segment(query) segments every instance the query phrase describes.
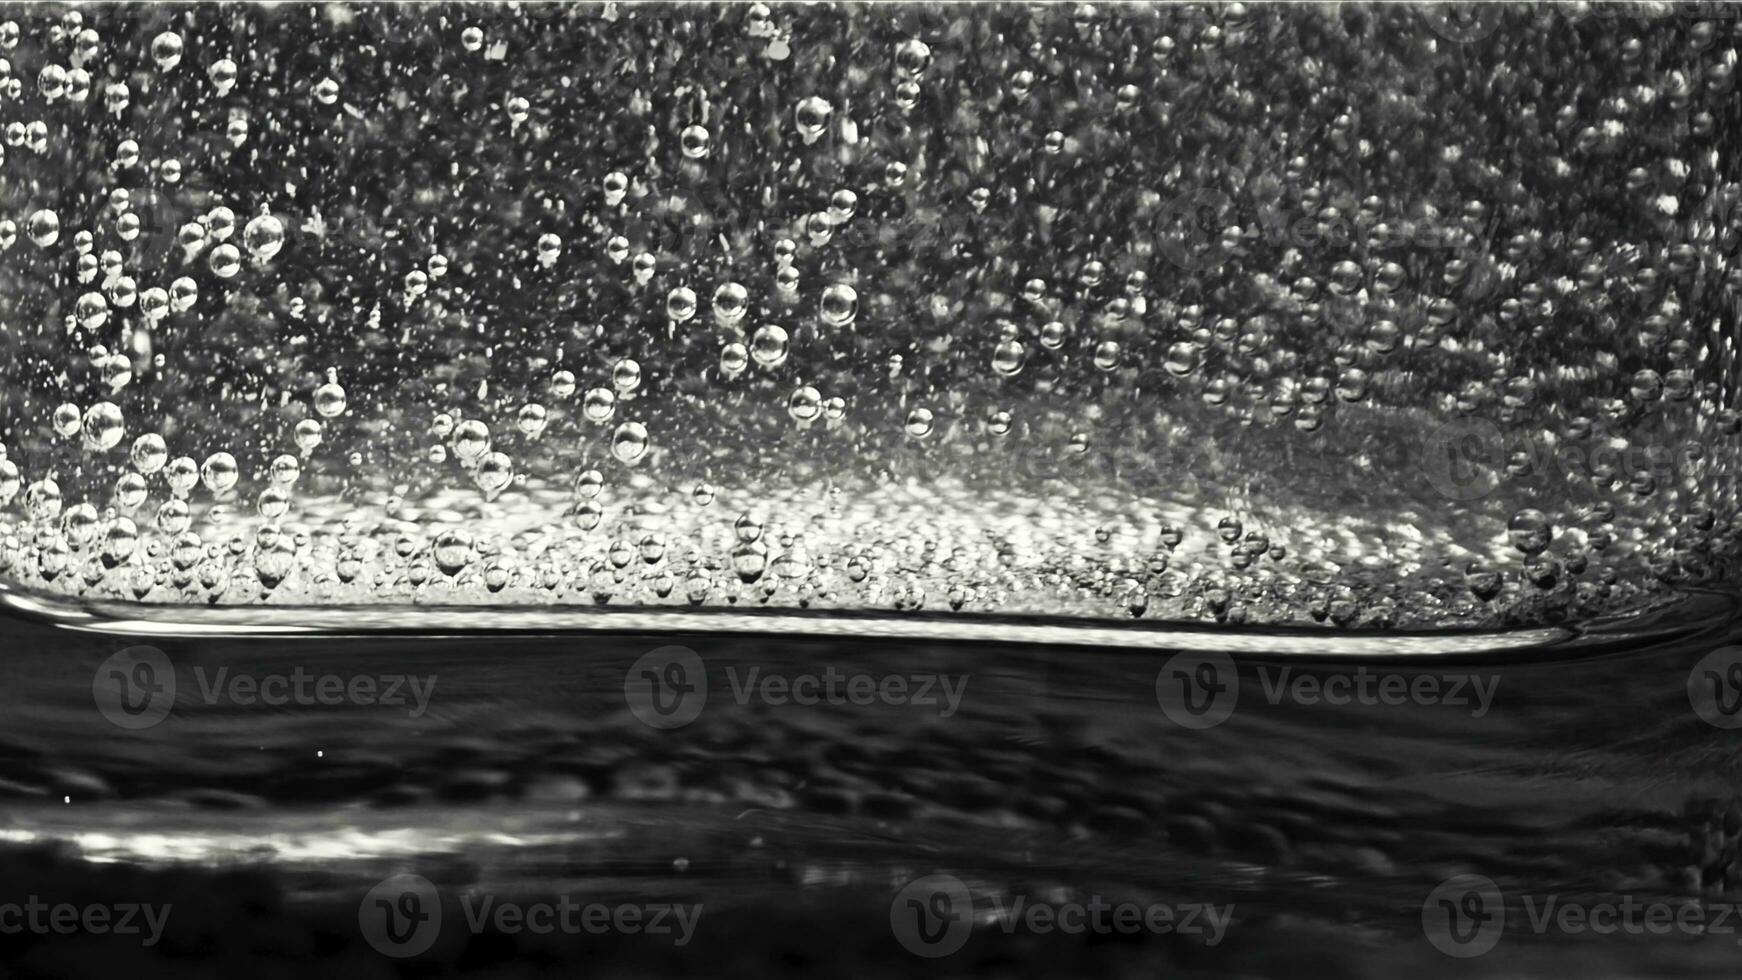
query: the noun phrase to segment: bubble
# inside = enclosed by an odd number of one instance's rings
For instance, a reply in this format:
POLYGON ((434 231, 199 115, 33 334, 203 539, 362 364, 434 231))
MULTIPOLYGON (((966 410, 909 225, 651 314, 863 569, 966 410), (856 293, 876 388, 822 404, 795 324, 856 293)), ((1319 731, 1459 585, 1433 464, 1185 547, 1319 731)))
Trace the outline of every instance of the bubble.
POLYGON ((1006 410, 995 410, 988 416, 987 423, 988 430, 997 436, 1003 436, 1009 433, 1013 424, 1013 414, 1006 410))
POLYGON ((588 390, 583 397, 583 415, 589 422, 602 423, 609 421, 614 415, 617 398, 616 394, 610 389, 602 387, 595 387, 588 390))
POLYGON ((68 543, 75 549, 82 549, 94 539, 98 529, 98 515, 94 507, 86 502, 69 507, 61 517, 61 530, 68 543))
POLYGON ((645 455, 649 445, 647 429, 640 423, 631 421, 620 424, 613 433, 611 444, 612 454, 620 461, 627 464, 633 464, 645 455))
POLYGON ((691 288, 679 286, 673 289, 668 293, 666 301, 666 314, 674 323, 685 323, 694 316, 697 306, 697 296, 691 288))
POLYGON ((636 360, 629 358, 623 358, 614 365, 612 376, 613 385, 619 394, 627 395, 639 389, 642 383, 642 372, 640 364, 636 360))
POLYGON ((594 501, 588 500, 581 503, 575 508, 574 519, 577 526, 584 530, 592 530, 597 527, 603 517, 603 508, 594 501))
POLYGON ((40 247, 46 248, 54 245, 59 238, 60 224, 57 216, 52 210, 40 209, 31 214, 26 224, 27 233, 33 242, 40 247))
POLYGON ((238 478, 238 469, 236 461, 232 455, 226 452, 219 451, 208 456, 200 471, 201 482, 214 494, 225 493, 234 487, 238 478))
POLYGON ((125 510, 135 510, 144 503, 148 495, 148 488, 144 477, 136 473, 125 473, 117 479, 114 490, 114 497, 117 506, 125 510))
POLYGON ((536 245, 538 261, 546 268, 553 267, 560 257, 562 249, 562 241, 560 237, 552 233, 545 233, 539 237, 536 245))
POLYGON ((764 324, 758 328, 753 336, 750 354, 760 366, 769 369, 777 368, 786 362, 789 354, 789 334, 783 327, 773 324, 764 324))
POLYGON ((1485 602, 1493 599, 1502 591, 1503 579, 1500 573, 1490 569, 1478 562, 1471 562, 1466 567, 1464 574, 1465 585, 1477 598, 1485 602))
POLYGON ((629 183, 627 175, 621 172, 614 171, 609 173, 603 178, 602 185, 605 202, 608 206, 616 206, 622 203, 626 195, 629 183))
POLYGON ((226 206, 220 205, 213 208, 200 220, 211 241, 226 242, 234 235, 236 220, 233 210, 226 206))
POLYGON ((131 381, 133 368, 132 361, 124 354, 113 354, 100 360, 99 367, 103 382, 113 391, 119 391, 127 386, 131 381))
POLYGON ((716 321, 723 326, 733 326, 743 319, 748 307, 748 293, 744 286, 735 282, 729 282, 717 287, 713 297, 713 311, 716 321))
POLYGON ((1122 355, 1118 342, 1113 340, 1106 340, 1099 343, 1094 350, 1093 359, 1094 364, 1099 370, 1110 371, 1116 368, 1120 363, 1122 355))
POLYGON ((602 492, 604 480, 602 475, 597 469, 588 469, 578 475, 574 488, 575 494, 584 499, 591 499, 596 497, 602 492))
POLYGON ((122 410, 113 402, 97 402, 85 411, 82 423, 85 448, 101 452, 108 451, 120 443, 125 431, 122 410))
POLYGON ((1552 524, 1542 512, 1534 509, 1526 508, 1514 513, 1508 523, 1508 541, 1516 548, 1527 556, 1539 554, 1547 548, 1553 536, 1552 524))
POLYGON ((851 189, 839 189, 831 196, 828 213, 829 218, 834 225, 846 224, 856 212, 858 197, 851 189))
POLYGON ((159 70, 167 72, 178 66, 182 58, 183 50, 183 39, 174 32, 166 31, 157 35, 153 40, 150 47, 151 55, 159 70))
POLYGON ((506 454, 499 452, 486 453, 479 461, 474 478, 478 486, 488 495, 492 497, 506 487, 513 479, 513 462, 506 454))
POLYGON ((1335 390, 1337 397, 1346 402, 1359 402, 1366 398, 1367 390, 1367 373, 1361 369, 1354 367, 1347 367, 1340 373, 1335 390))
POLYGON ((69 439, 79 434, 82 424, 82 414, 77 404, 63 403, 54 410, 52 417, 52 425, 56 433, 62 437, 69 439))
POLYGON ((199 293, 197 284, 189 277, 179 277, 172 282, 170 289, 170 307, 173 312, 181 313, 190 310, 198 299, 199 293))
POLYGON ((1641 403, 1648 403, 1656 401, 1662 396, 1664 389, 1663 379, 1656 371, 1649 369, 1640 369, 1632 378, 1629 391, 1635 401, 1641 403))
POLYGON ((1694 377, 1692 372, 1684 367, 1670 370, 1665 376, 1664 387, 1664 397, 1673 402, 1684 402, 1693 396, 1694 388, 1694 377))
POLYGON ((252 257, 260 261, 269 261, 280 252, 284 244, 285 234, 282 222, 276 217, 270 214, 262 214, 252 219, 245 227, 243 236, 245 246, 252 257))
POLYGON ((734 534, 739 543, 748 544, 756 542, 761 536, 764 530, 762 522, 752 514, 746 512, 740 514, 734 521, 734 534))
POLYGON ((191 457, 181 456, 170 461, 164 469, 166 481, 172 493, 179 497, 186 496, 199 483, 200 473, 198 465, 191 457))
POLYGON ((573 395, 577 388, 577 379, 573 372, 566 370, 558 370, 553 375, 550 384, 550 390, 553 396, 560 399, 565 399, 573 395))
POLYGON ((161 435, 154 433, 146 433, 135 439, 130 451, 130 461, 134 468, 141 474, 149 476, 161 470, 168 460, 166 443, 161 435))
POLYGON ((1363 275, 1361 267, 1353 261, 1344 260, 1333 266, 1328 282, 1330 291, 1340 296, 1349 296, 1356 292, 1362 283, 1363 275))
POLYGON ((736 342, 730 342, 722 346, 720 353, 719 363, 722 374, 729 378, 737 377, 747 368, 750 355, 744 344, 736 342))
POLYGON ((50 64, 43 67, 38 75, 38 89, 47 101, 53 101, 61 96, 65 90, 67 78, 66 69, 59 65, 50 64))
POLYGON ((930 64, 932 55, 929 46, 917 39, 907 39, 897 46, 895 56, 896 69, 902 74, 909 77, 918 77, 925 73, 930 64))
POLYGON ((630 245, 627 239, 621 236, 614 236, 608 240, 606 247, 606 255, 614 263, 620 264, 628 258, 630 245))
POLYGON ((316 419, 305 419, 298 422, 293 432, 293 440, 301 452, 305 454, 311 453, 322 441, 324 434, 324 426, 316 419))
POLYGON ((734 571, 743 583, 752 584, 760 579, 767 567, 767 547, 759 542, 740 543, 732 552, 732 562, 734 571))
POLYGON ((208 78, 217 89, 220 95, 227 94, 236 82, 238 71, 236 63, 228 58, 222 58, 212 63, 207 70, 208 78))
POLYGON ((997 345, 994 350, 992 365, 997 373, 1004 376, 1015 376, 1022 370, 1026 357, 1026 352, 1021 343, 1015 340, 1006 340, 997 345))
POLYGON ((438 568, 445 574, 451 577, 457 575, 470 564, 474 556, 474 542, 472 536, 467 532, 458 528, 445 530, 438 535, 432 545, 430 553, 438 568))
POLYGON ((478 26, 468 26, 461 31, 461 42, 464 49, 469 52, 475 53, 482 49, 485 37, 483 32, 478 26))
POLYGON ((232 278, 240 272, 241 266, 241 256, 239 250, 233 245, 226 243, 215 247, 208 258, 208 266, 214 275, 224 279, 232 278))
POLYGON ((1181 341, 1169 346, 1164 365, 1167 371, 1177 377, 1187 376, 1196 370, 1200 362, 1200 352, 1197 346, 1191 343, 1181 341))
POLYGON ((840 328, 852 324, 857 314, 858 300, 856 291, 849 285, 841 283, 829 285, 823 292, 820 304, 820 316, 824 323, 830 326, 840 328))
POLYGON ((298 480, 301 470, 300 464, 296 457, 286 454, 281 454, 272 461, 268 469, 269 480, 275 485, 285 487, 291 486, 298 480))
POLYGON ((814 142, 825 132, 832 114, 832 107, 826 100, 812 95, 800 101, 795 109, 795 123, 799 133, 806 143, 814 142))
POLYGON ((266 487, 257 498, 256 507, 257 511, 265 520, 276 521, 280 519, 288 512, 291 498, 284 490, 278 487, 266 487))
POLYGON ((95 292, 87 292, 81 296, 75 305, 75 315, 80 325, 89 330, 94 330, 102 326, 108 319, 108 303, 101 293, 95 292))
POLYGON ((717 492, 716 488, 711 484, 706 482, 700 482, 695 485, 692 491, 692 498, 696 505, 704 507, 710 505, 715 499, 717 492))
POLYGON ((535 438, 542 434, 546 426, 548 417, 546 409, 541 405, 534 403, 530 403, 521 407, 516 420, 518 428, 528 437, 535 438))
POLYGON ((682 130, 679 139, 681 149, 684 156, 689 159, 700 159, 709 156, 711 137, 707 129, 699 125, 691 125, 682 130))
POLYGON ((337 102, 340 94, 340 88, 338 82, 327 76, 313 86, 313 96, 323 105, 331 106, 337 102))
POLYGON ((456 426, 453 435, 454 452, 464 461, 469 463, 477 461, 489 450, 492 442, 488 426, 479 419, 465 419, 456 426))
POLYGON ((912 409, 907 417, 904 428, 909 436, 916 439, 923 439, 929 436, 933 431, 935 416, 930 409, 921 407, 912 409))
POLYGON ((318 414, 324 418, 332 418, 344 413, 347 407, 347 394, 344 388, 336 382, 330 381, 317 388, 314 394, 314 406, 318 414))
POLYGON ((62 492, 57 482, 51 478, 45 478, 31 484, 26 490, 26 510, 32 520, 44 522, 55 520, 61 513, 63 501, 62 492))
MULTIPOLYGON (((827 245, 832 240, 835 228, 835 221, 825 212, 813 212, 805 218, 805 232, 812 246, 818 248, 827 245)), ((780 272, 792 274, 795 283, 797 270, 789 266, 781 269, 780 272)))
POLYGON ((796 421, 805 424, 815 421, 821 413, 822 403, 821 395, 815 387, 805 385, 793 392, 789 400, 788 413, 796 421))

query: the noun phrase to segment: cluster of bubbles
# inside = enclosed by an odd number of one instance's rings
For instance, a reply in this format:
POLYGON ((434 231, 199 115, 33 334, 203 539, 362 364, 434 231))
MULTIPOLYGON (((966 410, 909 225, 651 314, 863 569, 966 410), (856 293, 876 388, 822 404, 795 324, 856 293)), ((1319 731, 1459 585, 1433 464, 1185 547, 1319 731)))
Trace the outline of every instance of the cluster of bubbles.
POLYGON ((33 588, 161 602, 592 602, 934 610, 1382 628, 1556 623, 1638 610, 1682 589, 1731 582, 1742 547, 1736 323, 1742 292, 1742 178, 1735 171, 1737 19, 1684 8, 1597 19, 1502 9, 1491 32, 1469 39, 1411 8, 1092 6, 867 9, 756 4, 708 10, 619 6, 128 8, 16 11, 0 27, 0 331, 12 357, 0 403, 0 575, 33 588))

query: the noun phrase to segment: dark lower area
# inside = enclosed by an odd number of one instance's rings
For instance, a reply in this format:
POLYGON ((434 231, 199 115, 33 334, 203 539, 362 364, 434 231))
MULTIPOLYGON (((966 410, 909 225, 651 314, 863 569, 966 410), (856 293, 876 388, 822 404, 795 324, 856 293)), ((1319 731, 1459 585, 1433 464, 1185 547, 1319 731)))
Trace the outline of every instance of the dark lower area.
POLYGON ((1733 634, 1734 622, 1688 623, 1593 654, 1426 662, 1242 660, 1237 707, 1223 724, 1194 732, 1158 708, 1155 677, 1171 654, 1009 646, 818 642, 776 637, 459 637, 123 639, 8 620, 0 634, 9 680, 0 697, 0 902, 172 906, 157 944, 117 935, 0 933, 6 975, 86 977, 113 970, 149 976, 1009 976, 1733 975, 1742 955, 1737 935, 1631 935, 1532 929, 1530 903, 1742 903, 1742 776, 1737 733, 1709 725, 1689 706, 1689 669, 1733 634), (1007 931, 988 915, 987 894, 1039 902, 1233 906, 1225 936, 1007 931), (643 934, 542 934, 466 924, 465 901, 701 904, 689 943, 643 934), (213 678, 290 676, 299 668, 313 676, 433 678, 426 710, 379 704, 238 704, 213 678), (1349 676, 1357 669, 1402 677, 1472 675, 1494 685, 1491 704, 1323 704, 1270 696, 1277 684, 1349 676), (973 888, 977 923, 958 953, 927 959, 905 949, 891 925, 891 906, 906 881, 941 872, 973 888), (1439 882, 1461 873, 1490 877, 1505 895, 1505 935, 1490 953, 1449 958, 1425 938, 1422 905, 1439 882), (137 641, 157 646, 174 663, 175 705, 158 725, 127 731, 99 711, 92 683, 109 656, 137 641), (370 946, 359 924, 359 903, 383 878, 408 871, 440 892, 442 933, 425 953, 395 959, 370 946), (638 657, 672 643, 692 648, 706 665, 707 704, 690 723, 663 731, 641 722, 624 687, 638 657), (842 676, 964 678, 959 705, 774 703, 761 680, 837 673, 842 676))

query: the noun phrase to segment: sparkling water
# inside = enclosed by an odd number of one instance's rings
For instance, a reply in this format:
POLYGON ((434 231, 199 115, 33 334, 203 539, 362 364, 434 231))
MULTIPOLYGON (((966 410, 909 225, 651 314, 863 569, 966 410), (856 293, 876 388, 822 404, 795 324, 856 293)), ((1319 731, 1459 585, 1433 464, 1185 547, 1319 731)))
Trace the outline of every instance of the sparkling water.
POLYGON ((0 506, 0 574, 14 594, 93 602, 243 609, 497 605, 550 610, 657 607, 1380 629, 1538 626, 1615 618, 1733 583, 1742 528, 1734 484, 1742 433, 1736 357, 1742 227, 1735 10, 1685 6, 1497 8, 769 5, 683 7, 603 5, 9 8, 0 27, 0 506))

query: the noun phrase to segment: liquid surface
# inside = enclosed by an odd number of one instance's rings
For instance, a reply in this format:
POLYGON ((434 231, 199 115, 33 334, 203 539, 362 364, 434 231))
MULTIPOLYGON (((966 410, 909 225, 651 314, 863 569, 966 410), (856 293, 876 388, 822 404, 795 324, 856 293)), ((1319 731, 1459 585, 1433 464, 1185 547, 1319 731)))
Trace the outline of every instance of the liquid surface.
POLYGON ((1742 289, 1735 68, 1741 18, 1705 8, 1122 7, 605 6, 21 8, 0 10, 0 576, 22 588, 96 600, 240 607, 387 604, 735 607, 1386 628, 1543 626, 1654 608, 1683 588, 1731 585, 1739 543, 1736 321, 1742 289))

